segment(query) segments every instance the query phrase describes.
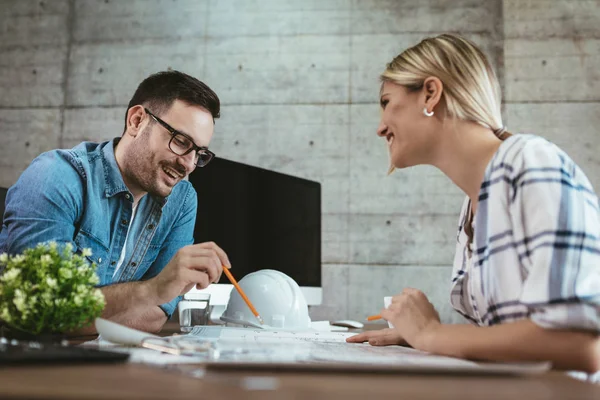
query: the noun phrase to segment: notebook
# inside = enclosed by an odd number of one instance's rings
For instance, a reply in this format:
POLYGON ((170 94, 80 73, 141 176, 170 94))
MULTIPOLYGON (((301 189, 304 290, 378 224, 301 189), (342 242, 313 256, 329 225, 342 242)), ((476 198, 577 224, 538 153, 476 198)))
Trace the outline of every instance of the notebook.
POLYGON ((41 344, 37 342, 16 342, 6 341, 0 344, 0 365, 35 364, 78 363, 94 363, 123 362, 130 358, 128 354, 119 353, 110 351, 71 346, 53 345, 41 344))

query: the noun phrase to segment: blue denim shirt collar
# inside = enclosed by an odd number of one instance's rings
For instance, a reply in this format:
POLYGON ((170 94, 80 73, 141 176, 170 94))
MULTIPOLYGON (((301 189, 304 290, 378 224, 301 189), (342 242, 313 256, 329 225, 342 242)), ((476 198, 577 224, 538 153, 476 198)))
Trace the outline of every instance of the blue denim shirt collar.
MULTIPOLYGON (((120 170, 117 164, 115 156, 115 149, 121 138, 116 138, 106 143, 101 152, 103 169, 104 169, 105 186, 104 191, 106 197, 111 197, 117 194, 125 192, 129 193, 133 200, 133 196, 125 184, 120 170)), ((150 197, 162 207, 166 204, 168 198, 164 198, 153 196, 150 197)))
POLYGON ((123 180, 122 175, 116 161, 115 154, 115 148, 121 138, 116 138, 106 144, 101 151, 103 170, 104 168, 104 176, 105 188, 104 192, 106 197, 111 197, 119 193, 126 192, 130 193, 123 180))

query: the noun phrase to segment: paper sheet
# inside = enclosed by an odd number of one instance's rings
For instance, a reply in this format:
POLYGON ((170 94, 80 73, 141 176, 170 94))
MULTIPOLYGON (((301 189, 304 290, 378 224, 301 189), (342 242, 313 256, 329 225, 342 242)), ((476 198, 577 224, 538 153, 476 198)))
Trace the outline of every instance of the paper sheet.
POLYGON ((190 356, 168 354, 149 349, 130 346, 126 346, 108 341, 98 336, 98 338, 81 344, 78 346, 95 348, 131 354, 127 362, 132 363, 138 363, 158 365, 179 364, 198 364, 206 361, 206 355, 190 356))
POLYGON ((385 370, 432 372, 455 372, 505 374, 541 373, 551 368, 549 363, 482 363, 449 357, 434 355, 410 348, 398 346, 375 347, 367 344, 346 343, 345 339, 355 333, 300 331, 276 331, 207 326, 209 327, 197 327, 190 333, 196 340, 201 338, 214 343, 215 351, 209 363, 215 364, 237 366, 247 364, 253 367, 275 365, 285 366, 312 365, 346 366, 351 368, 385 370))
POLYGON ((247 328, 235 328, 215 326, 197 326, 188 334, 193 336, 206 338, 207 340, 230 341, 235 341, 243 343, 253 342, 270 343, 276 343, 280 344, 287 343, 318 342, 338 342, 345 343, 346 338, 355 335, 355 333, 334 332, 320 331, 294 331, 266 330, 247 328))

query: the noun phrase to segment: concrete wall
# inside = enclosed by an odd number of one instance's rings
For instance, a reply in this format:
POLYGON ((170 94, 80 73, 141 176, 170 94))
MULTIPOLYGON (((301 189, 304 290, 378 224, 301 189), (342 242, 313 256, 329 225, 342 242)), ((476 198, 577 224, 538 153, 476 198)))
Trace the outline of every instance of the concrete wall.
POLYGON ((167 68, 180 69, 205 81, 221 96, 223 107, 211 148, 220 156, 322 182, 323 194, 323 253, 324 305, 312 311, 315 318, 362 318, 380 309, 383 296, 398 292, 407 285, 425 290, 446 321, 457 321, 448 304, 449 281, 458 213, 463 196, 440 172, 421 166, 386 177, 387 155, 383 142, 374 136, 378 120, 378 74, 397 53, 424 37, 447 31, 461 32, 481 45, 497 67, 506 95, 505 109, 509 128, 540 133, 562 145, 584 168, 596 187, 600 187, 598 148, 600 1, 503 0, 387 0, 51 0, 0 0, 0 136, 0 186, 10 186, 35 155, 48 149, 72 146, 83 140, 104 140, 121 134, 124 108, 138 83, 149 74, 167 68))

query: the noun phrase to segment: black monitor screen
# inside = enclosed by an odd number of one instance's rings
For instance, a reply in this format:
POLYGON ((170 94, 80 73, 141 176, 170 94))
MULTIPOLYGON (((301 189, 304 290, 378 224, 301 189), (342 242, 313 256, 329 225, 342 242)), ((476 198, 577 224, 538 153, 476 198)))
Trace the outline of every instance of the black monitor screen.
MULTIPOLYGON (((203 168, 198 168, 188 177, 198 194, 198 210, 194 235, 195 243, 213 241, 227 253, 232 264, 232 272, 238 281, 247 274, 262 269, 273 269, 281 271, 293 278, 301 286, 321 287, 321 190, 320 183, 216 157, 210 164, 203 168)), ((223 274, 219 283, 229 283, 223 274)))

